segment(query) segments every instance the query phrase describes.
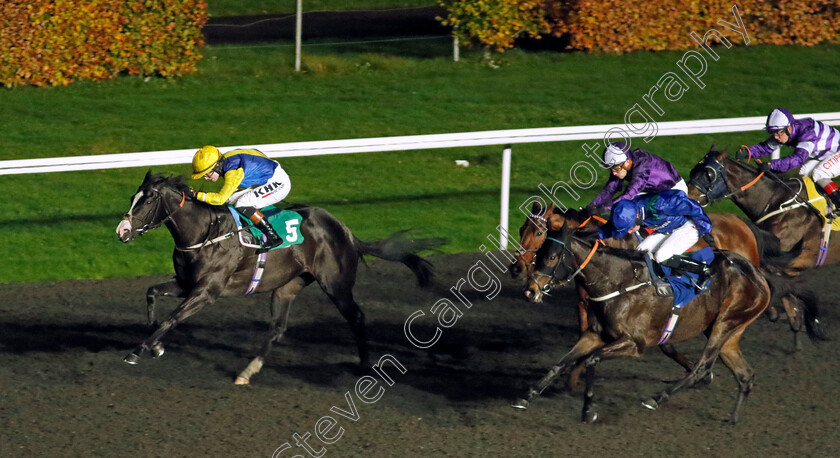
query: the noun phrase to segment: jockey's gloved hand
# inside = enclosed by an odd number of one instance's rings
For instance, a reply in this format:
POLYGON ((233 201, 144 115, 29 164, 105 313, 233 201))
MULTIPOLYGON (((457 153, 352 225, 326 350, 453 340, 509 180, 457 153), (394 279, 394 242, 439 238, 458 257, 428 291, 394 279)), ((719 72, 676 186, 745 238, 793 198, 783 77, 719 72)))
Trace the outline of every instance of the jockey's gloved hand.
POLYGON ((707 233, 702 236, 702 239, 713 249, 717 249, 717 247, 714 238, 711 233, 707 233))
POLYGON ((187 194, 190 198, 195 199, 197 195, 197 193, 194 189, 190 188, 189 189, 187 192, 187 194))
POLYGON ((758 164, 758 170, 763 173, 771 171, 770 164, 769 160, 768 162, 762 162, 758 164))
POLYGON ((746 146, 741 146, 741 147, 737 153, 736 152, 735 158, 738 160, 749 159, 750 155, 749 150, 746 146))

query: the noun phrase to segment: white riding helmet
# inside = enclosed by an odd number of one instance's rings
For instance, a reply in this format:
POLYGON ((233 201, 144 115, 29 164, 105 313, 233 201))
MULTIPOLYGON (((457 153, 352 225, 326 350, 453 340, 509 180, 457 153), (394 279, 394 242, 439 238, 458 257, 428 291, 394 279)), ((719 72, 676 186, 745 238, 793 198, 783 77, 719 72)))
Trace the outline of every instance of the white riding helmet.
POLYGON ((774 108, 768 116, 766 122, 765 130, 770 133, 774 133, 793 124, 794 119, 791 113, 786 108, 774 108))
POLYGON ((613 142, 604 149, 603 156, 603 165, 608 168, 611 168, 617 165, 623 164, 628 158, 626 152, 628 148, 623 142, 613 142))

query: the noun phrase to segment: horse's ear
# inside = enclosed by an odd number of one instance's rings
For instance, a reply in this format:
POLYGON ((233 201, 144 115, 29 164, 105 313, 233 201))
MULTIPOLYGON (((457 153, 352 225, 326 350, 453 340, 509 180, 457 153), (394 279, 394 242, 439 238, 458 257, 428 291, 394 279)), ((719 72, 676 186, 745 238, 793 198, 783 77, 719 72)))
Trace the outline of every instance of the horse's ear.
POLYGON ((537 215, 542 213, 542 209, 543 209, 542 205, 539 201, 535 201, 532 203, 531 214, 537 215))
POLYGON ((150 169, 148 169, 146 174, 144 178, 144 182, 145 182, 149 181, 152 176, 152 170, 150 169))

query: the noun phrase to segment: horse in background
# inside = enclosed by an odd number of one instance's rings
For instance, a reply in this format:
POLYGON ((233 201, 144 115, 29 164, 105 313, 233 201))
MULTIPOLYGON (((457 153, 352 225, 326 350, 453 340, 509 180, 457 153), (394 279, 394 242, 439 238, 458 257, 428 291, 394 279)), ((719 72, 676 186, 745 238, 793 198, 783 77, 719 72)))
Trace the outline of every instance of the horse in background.
POLYGON ((349 325, 355 339, 362 371, 368 369, 369 359, 365 328, 365 316, 354 299, 352 291, 356 278, 358 264, 363 255, 370 255, 391 261, 401 262, 413 272, 421 286, 429 285, 433 276, 431 265, 415 253, 441 246, 446 240, 438 238, 406 240, 399 231, 386 239, 370 242, 360 240, 340 221, 325 210, 315 207, 294 208, 302 217, 297 235, 304 237, 302 243, 268 251, 263 262, 259 261, 255 248, 244 246, 239 241, 237 224, 227 207, 210 205, 190 197, 190 190, 180 177, 163 177, 149 171, 131 200, 131 206, 116 229, 119 240, 126 244, 150 230, 165 225, 176 243, 173 254, 175 279, 148 287, 147 296, 148 324, 156 330, 125 358, 126 363, 137 364, 142 354, 150 350, 155 358, 165 353, 160 339, 182 321, 215 301, 218 297, 245 294, 253 284, 256 263, 264 262, 264 273, 254 292, 271 292, 271 330, 259 353, 236 378, 236 384, 248 384, 251 377, 258 373, 274 344, 280 341, 287 327, 291 305, 298 292, 315 281, 338 309, 349 325), (160 295, 185 298, 160 326, 155 317, 155 302, 160 295))
POLYGON ((795 275, 816 266, 820 260, 822 265, 837 263, 840 259, 840 237, 833 237, 827 246, 822 246, 824 222, 816 209, 810 203, 802 178, 786 178, 762 173, 757 168, 729 158, 725 151, 716 151, 713 147, 689 173, 689 196, 706 206, 722 199, 730 199, 759 227, 774 234, 780 241, 782 249, 790 250, 798 243, 802 243, 801 253, 789 263, 784 272, 795 275))

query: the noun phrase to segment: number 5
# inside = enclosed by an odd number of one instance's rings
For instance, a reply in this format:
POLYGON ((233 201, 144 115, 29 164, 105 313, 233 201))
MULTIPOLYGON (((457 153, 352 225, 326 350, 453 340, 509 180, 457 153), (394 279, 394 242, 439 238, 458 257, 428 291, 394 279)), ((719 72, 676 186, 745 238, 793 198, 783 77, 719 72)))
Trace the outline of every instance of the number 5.
POLYGON ((286 221, 286 228, 287 234, 285 238, 289 243, 295 243, 298 239, 298 226, 300 223, 300 219, 294 219, 286 221))

